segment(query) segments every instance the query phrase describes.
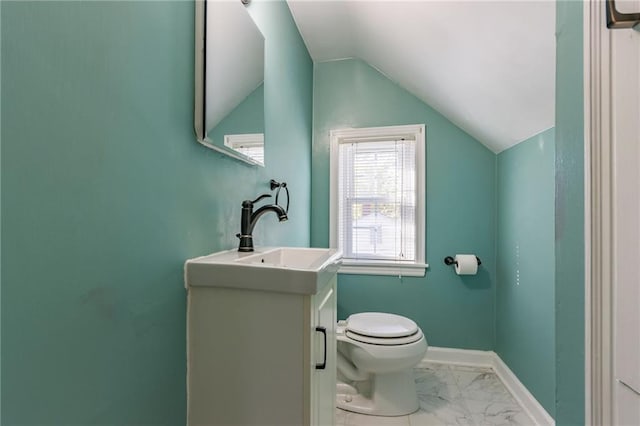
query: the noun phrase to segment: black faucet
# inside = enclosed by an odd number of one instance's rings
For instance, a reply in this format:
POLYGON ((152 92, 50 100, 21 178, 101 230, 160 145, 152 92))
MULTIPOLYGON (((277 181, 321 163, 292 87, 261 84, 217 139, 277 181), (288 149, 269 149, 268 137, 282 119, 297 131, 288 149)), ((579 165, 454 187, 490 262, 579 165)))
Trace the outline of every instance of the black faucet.
POLYGON ((280 222, 288 220, 287 212, 283 208, 276 204, 269 205, 265 205, 259 208, 254 212, 253 210, 254 204, 263 199, 272 196, 269 194, 263 194, 253 201, 249 200, 242 201, 241 229, 241 233, 235 235, 240 239, 238 252, 253 252, 254 250, 252 235, 253 230, 259 218, 264 214, 272 210, 277 215, 280 222))

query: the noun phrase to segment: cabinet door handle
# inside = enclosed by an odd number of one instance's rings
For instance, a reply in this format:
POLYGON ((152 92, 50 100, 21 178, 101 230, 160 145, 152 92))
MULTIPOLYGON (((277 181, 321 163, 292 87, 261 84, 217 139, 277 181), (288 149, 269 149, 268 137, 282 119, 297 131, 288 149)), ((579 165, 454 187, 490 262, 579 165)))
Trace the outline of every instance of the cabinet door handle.
POLYGON ((321 332, 323 335, 324 348, 323 353, 323 362, 321 363, 316 363, 315 368, 321 370, 325 369, 326 367, 327 351, 327 338, 326 327, 318 326, 316 326, 315 331, 317 332, 321 332))

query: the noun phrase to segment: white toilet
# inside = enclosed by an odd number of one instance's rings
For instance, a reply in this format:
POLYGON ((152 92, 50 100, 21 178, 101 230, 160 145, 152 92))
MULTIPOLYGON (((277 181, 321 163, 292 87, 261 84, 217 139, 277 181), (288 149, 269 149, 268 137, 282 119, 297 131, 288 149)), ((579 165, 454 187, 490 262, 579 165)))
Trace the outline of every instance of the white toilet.
POLYGON ((423 359, 427 349, 427 342, 422 332, 415 322, 402 316, 385 313, 360 313, 349 316, 345 321, 338 321, 337 334, 338 348, 337 359, 338 378, 336 407, 350 411, 365 414, 381 416, 400 416, 409 414, 418 410, 419 406, 412 369, 423 359))

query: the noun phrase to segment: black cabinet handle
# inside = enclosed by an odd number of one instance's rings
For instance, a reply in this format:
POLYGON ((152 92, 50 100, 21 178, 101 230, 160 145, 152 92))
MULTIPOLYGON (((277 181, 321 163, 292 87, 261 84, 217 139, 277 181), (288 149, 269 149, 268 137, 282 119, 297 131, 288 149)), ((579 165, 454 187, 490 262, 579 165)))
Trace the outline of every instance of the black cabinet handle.
POLYGON ((323 355, 323 362, 321 363, 317 363, 315 367, 317 369, 322 370, 326 368, 327 350, 327 338, 326 327, 318 326, 316 326, 315 331, 317 332, 321 332, 323 335, 324 346, 323 355))

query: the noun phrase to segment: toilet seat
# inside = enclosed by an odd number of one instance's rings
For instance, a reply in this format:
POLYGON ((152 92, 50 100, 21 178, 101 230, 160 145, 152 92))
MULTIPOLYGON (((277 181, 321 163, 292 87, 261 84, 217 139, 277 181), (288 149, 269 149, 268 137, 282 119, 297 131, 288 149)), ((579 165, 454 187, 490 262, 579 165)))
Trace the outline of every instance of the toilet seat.
POLYGON ((423 336, 422 332, 419 331, 409 336, 394 338, 385 338, 366 336, 346 330, 345 335, 348 338, 355 341, 368 344, 388 346, 394 346, 410 344, 420 340, 423 336))
POLYGON ((421 339, 423 335, 416 323, 409 319, 398 315, 385 313, 373 312, 368 312, 350 315, 344 323, 344 335, 352 340, 368 344, 389 346, 402 345, 413 343, 421 339))
POLYGON ((396 315, 375 312, 355 314, 337 323, 337 371, 340 382, 337 387, 336 406, 345 410, 363 414, 382 416, 404 416, 416 411, 420 408, 412 369, 423 359, 428 347, 426 339, 422 331, 412 320, 396 315))

